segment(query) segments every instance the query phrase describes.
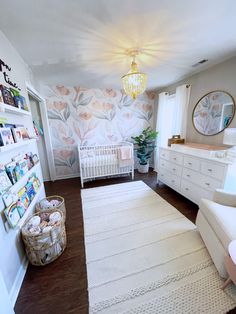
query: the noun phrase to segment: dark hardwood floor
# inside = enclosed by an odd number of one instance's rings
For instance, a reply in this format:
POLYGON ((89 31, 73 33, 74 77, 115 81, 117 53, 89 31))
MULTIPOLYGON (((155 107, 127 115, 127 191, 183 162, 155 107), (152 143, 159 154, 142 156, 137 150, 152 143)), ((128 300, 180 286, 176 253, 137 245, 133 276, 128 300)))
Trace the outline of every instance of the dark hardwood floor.
MULTIPOLYGON (((15 308, 16 314, 65 314, 70 313, 83 314, 88 313, 87 283, 83 231, 83 223, 80 192, 80 182, 78 178, 51 182, 47 182, 45 185, 47 195, 53 195, 57 194, 65 197, 67 212, 67 220, 66 224, 68 245, 65 251, 59 259, 44 267, 37 267, 29 265, 15 308)), ((194 222, 196 217, 198 207, 190 201, 164 185, 157 186, 156 181, 156 173, 150 170, 149 174, 143 174, 135 173, 135 180, 142 180, 166 200, 184 214, 188 218, 194 222)), ((131 181, 129 177, 121 177, 90 182, 85 184, 85 188, 94 187, 131 181)))

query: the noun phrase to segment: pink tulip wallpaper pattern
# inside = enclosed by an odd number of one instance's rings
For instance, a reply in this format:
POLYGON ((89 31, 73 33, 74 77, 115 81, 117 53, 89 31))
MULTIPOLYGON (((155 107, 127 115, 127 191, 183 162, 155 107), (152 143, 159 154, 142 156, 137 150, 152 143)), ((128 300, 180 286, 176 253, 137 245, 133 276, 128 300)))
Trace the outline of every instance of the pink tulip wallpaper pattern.
POLYGON ((119 90, 108 89, 104 90, 98 89, 87 89, 80 87, 74 87, 56 86, 51 88, 51 93, 46 98, 48 116, 52 141, 53 151, 57 178, 75 176, 79 174, 78 156, 77 149, 77 145, 89 145, 115 143, 122 141, 130 140, 131 136, 138 135, 142 130, 148 126, 153 126, 153 116, 155 97, 155 93, 146 93, 133 100, 129 97, 119 90))

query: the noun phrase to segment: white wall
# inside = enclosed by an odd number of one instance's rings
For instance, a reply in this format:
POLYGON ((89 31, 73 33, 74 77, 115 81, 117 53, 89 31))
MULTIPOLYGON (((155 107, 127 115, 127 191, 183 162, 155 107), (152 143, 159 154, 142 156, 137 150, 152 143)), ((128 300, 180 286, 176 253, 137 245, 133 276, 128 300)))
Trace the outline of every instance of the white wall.
MULTIPOLYGON (((223 136, 223 132, 217 135, 213 136, 205 136, 198 133, 194 128, 192 122, 192 114, 194 107, 200 98, 207 93, 216 90, 222 90, 227 92, 232 95, 236 102, 236 81, 235 77, 236 69, 236 57, 235 57, 208 69, 204 71, 198 73, 174 84, 160 90, 157 92, 159 93, 162 91, 166 91, 171 93, 175 91, 176 87, 185 83, 192 85, 191 90, 190 101, 188 111, 187 134, 187 142, 193 142, 216 145, 222 145, 223 136)), ((235 116, 230 126, 231 127, 236 127, 236 116, 235 116)))
MULTIPOLYGON (((1 249, 0 258, 0 268, 5 285, 10 297, 12 304, 14 304, 22 282, 25 273, 26 263, 25 255, 20 236, 19 230, 14 230, 12 229, 7 233, 4 227, 4 218, 0 216, 0 245, 1 249)), ((0 58, 12 68, 11 72, 9 72, 10 79, 18 85, 21 89, 21 94, 26 98, 28 105, 29 103, 26 88, 26 81, 32 83, 32 79, 30 71, 28 67, 1 31, 0 32, 0 58)), ((32 133, 33 126, 31 117, 24 115, 16 115, 8 113, 0 113, 0 117, 7 118, 7 123, 22 124, 28 128, 32 133)), ((27 145, 22 148, 18 148, 18 149, 0 153, 0 164, 5 164, 11 161, 11 158, 21 152, 26 152, 28 151, 37 152, 37 148, 36 143, 31 145, 27 145)), ((2 73, 0 73, 0 84, 11 87, 5 83, 2 73)), ((40 172, 41 179, 42 182, 42 176, 40 172)))

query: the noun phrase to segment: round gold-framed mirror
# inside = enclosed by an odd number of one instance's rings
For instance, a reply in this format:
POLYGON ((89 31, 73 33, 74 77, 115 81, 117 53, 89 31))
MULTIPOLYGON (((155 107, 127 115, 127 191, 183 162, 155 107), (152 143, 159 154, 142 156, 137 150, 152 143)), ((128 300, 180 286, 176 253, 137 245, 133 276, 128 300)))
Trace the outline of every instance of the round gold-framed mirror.
POLYGON ((235 102, 232 96, 228 93, 220 90, 216 90, 208 93, 205 95, 198 101, 193 110, 192 119, 193 125, 197 132, 203 135, 210 136, 216 135, 221 132, 230 125, 233 119, 235 112, 235 102))

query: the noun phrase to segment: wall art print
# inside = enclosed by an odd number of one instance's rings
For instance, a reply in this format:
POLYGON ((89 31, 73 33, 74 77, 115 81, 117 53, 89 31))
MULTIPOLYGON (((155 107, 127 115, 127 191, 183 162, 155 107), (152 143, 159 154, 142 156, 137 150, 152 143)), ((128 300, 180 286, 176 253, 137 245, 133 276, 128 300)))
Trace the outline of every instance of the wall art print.
POLYGON ((155 93, 147 93, 140 95, 138 99, 134 100, 119 90, 107 89, 88 89, 77 86, 75 87, 55 86, 50 88, 50 94, 46 95, 47 110, 49 121, 57 179, 58 178, 73 176, 79 174, 78 156, 77 149, 77 145, 90 145, 112 143, 117 143, 121 141, 131 140, 131 136, 138 135, 142 130, 148 126, 153 127, 153 116, 155 97, 155 93))

